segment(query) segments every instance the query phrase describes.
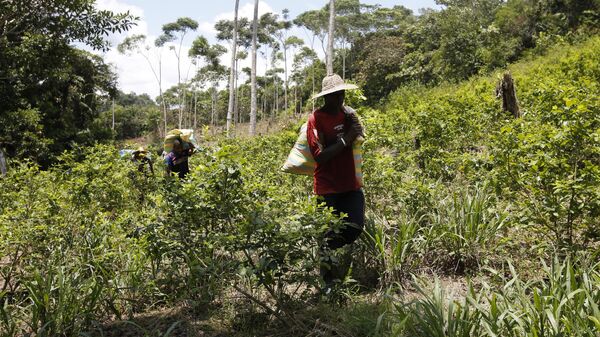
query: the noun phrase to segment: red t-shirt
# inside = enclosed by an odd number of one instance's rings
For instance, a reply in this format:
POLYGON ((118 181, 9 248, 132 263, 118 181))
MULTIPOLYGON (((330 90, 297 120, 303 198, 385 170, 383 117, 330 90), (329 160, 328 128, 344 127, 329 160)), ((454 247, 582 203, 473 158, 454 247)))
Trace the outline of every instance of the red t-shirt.
MULTIPOLYGON (((326 163, 317 163, 314 175, 314 193, 318 195, 322 195, 347 192, 360 189, 361 187, 356 177, 352 147, 350 144, 345 148, 336 156, 326 163)), ((326 113, 316 109, 309 117, 307 128, 307 140, 313 157, 319 155, 321 151, 337 142, 344 135, 350 124, 346 119, 345 113, 342 111, 336 114, 326 113)))

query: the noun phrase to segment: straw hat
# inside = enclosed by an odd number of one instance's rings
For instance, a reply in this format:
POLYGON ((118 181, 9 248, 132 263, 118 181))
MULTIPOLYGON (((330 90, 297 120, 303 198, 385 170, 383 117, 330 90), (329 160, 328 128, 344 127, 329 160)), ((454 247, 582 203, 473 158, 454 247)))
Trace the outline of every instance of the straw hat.
POLYGON ((136 154, 145 154, 147 153, 146 149, 142 146, 139 146, 141 147, 137 147, 139 148, 132 153, 136 154))
POLYGON ((344 83, 343 79, 337 74, 331 74, 333 75, 328 75, 323 79, 322 84, 322 91, 319 93, 314 95, 311 99, 315 99, 322 96, 339 91, 345 90, 358 89, 358 86, 354 85, 355 84, 344 83))

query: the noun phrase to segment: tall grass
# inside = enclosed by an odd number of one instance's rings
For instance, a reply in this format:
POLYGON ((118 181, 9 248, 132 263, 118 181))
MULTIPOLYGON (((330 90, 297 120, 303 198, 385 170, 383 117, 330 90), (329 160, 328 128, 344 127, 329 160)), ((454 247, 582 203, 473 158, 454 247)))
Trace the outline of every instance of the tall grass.
POLYGON ((448 295, 437 279, 432 289, 428 289, 415 280, 414 285, 419 297, 418 299, 405 304, 392 303, 396 312, 397 318, 397 322, 392 329, 394 335, 398 335, 420 337, 458 337, 479 336, 481 328, 479 322, 481 313, 466 300, 458 301, 448 297, 448 295))
POLYGON ((388 222, 378 224, 371 221, 367 221, 363 237, 363 240, 377 263, 380 271, 380 286, 385 287, 408 276, 417 266, 423 245, 423 236, 419 233, 421 229, 417 220, 407 217, 398 220, 398 225, 393 225, 388 222))
POLYGON ((502 229, 506 223, 506 214, 503 210, 499 210, 496 198, 484 184, 451 192, 450 197, 444 198, 438 203, 436 211, 429 213, 431 224, 427 231, 427 241, 430 255, 434 263, 446 270, 456 273, 463 273, 469 270, 478 270, 482 266, 482 261, 496 243, 502 229))
POLYGON ((448 297, 437 279, 430 291, 422 281, 414 280, 414 286, 417 291, 417 299, 406 303, 390 300, 393 314, 389 317, 394 335, 409 336, 424 336, 519 337, 593 337, 598 336, 600 325, 600 263, 590 264, 583 259, 579 259, 574 263, 570 259, 560 260, 556 257, 551 264, 544 266, 539 279, 530 281, 522 280, 510 264, 509 271, 512 277, 501 279, 497 287, 484 282, 477 292, 471 284, 467 293, 462 299, 457 300, 448 297))
MULTIPOLYGON (((573 263, 570 258, 561 261, 556 257, 550 265, 544 265, 540 279, 529 281, 521 280, 512 266, 511 273, 513 277, 505 280, 505 286, 494 292, 489 285, 485 285, 482 292, 486 294, 480 297, 485 300, 479 302, 480 310, 483 314, 482 323, 489 335, 502 336, 547 336, 552 337, 573 336, 590 337, 598 335, 598 323, 600 312, 598 308, 600 301, 600 263, 590 264, 584 260, 577 260, 573 263), (481 303, 487 303, 489 308, 482 307, 481 303)), ((475 299, 469 299, 475 304, 475 299)))

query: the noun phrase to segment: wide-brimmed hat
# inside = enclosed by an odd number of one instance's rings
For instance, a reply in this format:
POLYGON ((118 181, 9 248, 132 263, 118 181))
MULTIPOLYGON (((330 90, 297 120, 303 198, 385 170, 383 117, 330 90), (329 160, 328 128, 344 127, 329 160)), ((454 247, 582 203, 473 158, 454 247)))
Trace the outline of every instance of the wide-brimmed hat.
POLYGON ((132 153, 136 154, 140 153, 141 154, 145 154, 147 153, 146 149, 142 146, 139 147, 132 153))
POLYGON ((333 75, 328 75, 323 79, 322 84, 322 91, 312 97, 312 100, 322 96, 339 91, 345 90, 358 89, 358 86, 354 85, 355 84, 344 83, 343 79, 337 74, 331 74, 333 75))

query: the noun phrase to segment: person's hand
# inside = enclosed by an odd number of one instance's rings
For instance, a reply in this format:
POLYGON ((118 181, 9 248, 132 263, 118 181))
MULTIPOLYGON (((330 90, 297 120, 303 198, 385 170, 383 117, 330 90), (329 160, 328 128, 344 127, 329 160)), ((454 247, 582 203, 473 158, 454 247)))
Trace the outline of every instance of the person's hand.
POLYGON ((355 141, 357 137, 361 134, 363 128, 359 125, 361 124, 352 123, 352 124, 349 129, 345 134, 343 137, 346 144, 350 144, 355 141))

